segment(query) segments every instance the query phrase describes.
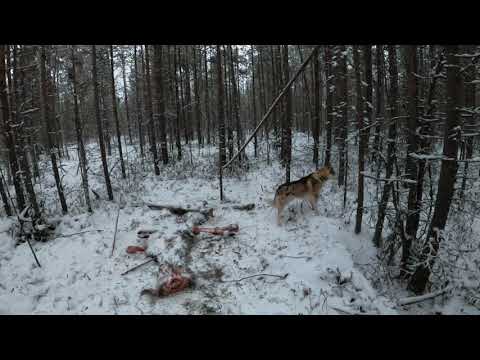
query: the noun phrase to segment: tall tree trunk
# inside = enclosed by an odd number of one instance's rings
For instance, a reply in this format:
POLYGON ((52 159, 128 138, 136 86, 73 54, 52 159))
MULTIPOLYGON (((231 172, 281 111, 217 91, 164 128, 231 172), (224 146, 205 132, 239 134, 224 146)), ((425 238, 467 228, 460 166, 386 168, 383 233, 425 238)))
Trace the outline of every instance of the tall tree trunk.
POLYGON ((216 64, 217 72, 216 70, 217 80, 217 107, 218 125, 219 147, 219 162, 220 188, 220 200, 223 201, 222 168, 226 161, 225 140, 225 132, 224 103, 224 86, 223 82, 222 61, 222 55, 221 46, 217 44, 216 49, 216 64))
POLYGON ((142 114, 140 101, 139 76, 138 72, 137 55, 137 48, 135 44, 134 49, 134 61, 135 83, 136 106, 137 123, 140 149, 142 160, 144 157, 144 137, 143 133, 142 114))
POLYGON ((61 205, 63 214, 67 214, 68 210, 65 198, 64 192, 59 173, 52 135, 53 130, 51 109, 50 108, 51 104, 50 97, 55 95, 53 94, 48 94, 48 89, 51 88, 48 84, 50 79, 47 75, 46 68, 46 50, 44 45, 41 46, 40 63, 40 73, 42 108, 42 115, 45 126, 47 142, 52 168, 61 205))
POLYGON ((94 95, 94 100, 95 114, 101 154, 102 163, 108 196, 109 201, 113 201, 113 193, 112 189, 107 161, 105 145, 103 133, 103 126, 100 114, 99 99, 98 79, 97 74, 96 47, 97 46, 93 45, 91 47, 92 55, 92 76, 94 95))
POLYGON ((459 91, 459 85, 461 81, 459 69, 458 45, 446 46, 447 58, 447 116, 445 124, 443 155, 435 207, 426 241, 421 255, 420 264, 416 269, 409 283, 409 289, 417 294, 423 293, 427 284, 439 247, 441 235, 441 231, 445 228, 454 192, 454 188, 458 166, 457 160, 458 145, 460 134, 459 126, 460 122, 457 108, 460 102, 459 91))
POLYGON ((341 111, 339 129, 339 160, 338 183, 339 186, 346 186, 345 180, 347 171, 346 166, 346 141, 348 125, 348 80, 348 73, 346 57, 346 45, 341 45, 337 54, 337 60, 339 63, 339 67, 338 71, 340 88, 339 91, 339 111, 341 111))
MULTIPOLYGON (((242 130, 240 121, 239 106, 239 97, 237 83, 235 76, 234 64, 232 46, 230 45, 228 46, 230 57, 230 62, 229 60, 230 69, 231 97, 232 107, 235 119, 236 130, 237 142, 237 151, 241 148, 242 134, 242 130)), ((241 162, 241 154, 239 154, 238 158, 241 162)))
MULTIPOLYGON (((366 94, 365 99, 365 112, 366 124, 364 120, 364 125, 368 127, 364 132, 364 153, 365 157, 368 156, 368 144, 370 136, 370 129, 369 125, 373 124, 372 123, 372 113, 373 107, 372 100, 373 96, 372 73, 372 47, 373 46, 369 45, 362 46, 363 51, 363 55, 365 70, 366 94)), ((360 134, 360 140, 362 137, 360 134)))
MULTIPOLYGON (((255 46, 251 45, 251 56, 252 78, 252 100, 253 122, 255 128, 256 126, 257 121, 256 114, 256 103, 255 82, 255 72, 254 51, 254 47, 255 46)), ((258 143, 257 134, 255 134, 254 137, 254 157, 257 158, 258 150, 258 143)))
POLYGON ((384 50, 383 45, 376 45, 376 62, 377 72, 376 95, 376 115, 375 119, 376 121, 375 128, 373 151, 371 158, 373 163, 381 151, 381 142, 380 133, 382 124, 384 120, 385 115, 384 108, 384 50))
POLYGON ((331 56, 331 46, 326 44, 325 49, 325 67, 326 89, 326 112, 327 116, 326 129, 326 140, 325 161, 325 165, 331 165, 331 154, 332 140, 332 136, 333 114, 332 116, 333 109, 332 105, 333 101, 333 86, 332 81, 333 73, 332 75, 331 56))
POLYGON ((362 93, 362 85, 361 68, 358 45, 353 45, 353 54, 355 70, 356 86, 356 111, 359 135, 358 156, 358 182, 357 201, 357 205, 355 229, 355 233, 357 234, 361 232, 363 213, 364 191, 364 176, 363 174, 365 165, 364 161, 366 142, 366 138, 364 129, 364 101, 362 93))
MULTIPOLYGON (((292 105, 291 88, 288 88, 286 95, 286 109, 284 125, 283 132, 285 151, 286 182, 290 182, 291 151, 292 139, 291 140, 292 124, 292 105)), ((283 45, 283 61, 284 81, 285 85, 289 80, 289 68, 288 49, 288 45, 283 45)))
POLYGON ((9 71, 5 66, 5 57, 10 58, 8 45, 0 45, 0 100, 3 123, 3 132, 5 139, 5 143, 8 150, 8 157, 13 179, 13 184, 15 189, 17 206, 18 211, 21 212, 25 207, 25 199, 22 185, 17 156, 15 134, 16 125, 13 120, 10 110, 8 93, 11 93, 11 86, 6 83, 5 79, 6 79, 5 75, 9 76, 9 71))
POLYGON ((210 119, 209 96, 208 65, 208 60, 207 47, 205 44, 204 49, 204 55, 205 77, 205 92, 204 90, 205 98, 205 112, 207 123, 207 143, 209 146, 211 142, 210 135, 210 119))
MULTIPOLYGON (((166 165, 169 163, 166 130, 165 103, 165 97, 163 91, 164 87, 162 70, 163 66, 163 60, 162 45, 154 45, 154 76, 156 95, 155 93, 156 103, 155 116, 158 117, 157 123, 159 123, 160 133, 160 146, 163 164, 166 165)), ((181 159, 181 151, 180 144, 177 144, 179 151, 179 156, 181 159)), ((180 141, 179 135, 177 140, 180 141)))
POLYGON ((126 174, 124 161, 123 156, 121 140, 121 135, 120 126, 117 109, 117 102, 115 86, 114 67, 113 47, 114 46, 110 45, 110 56, 111 78, 112 105, 113 115, 116 127, 117 143, 119 153, 122 176, 123 180, 126 178, 126 174))
POLYGON ((176 114, 175 136, 176 140, 177 154, 179 160, 183 159, 182 158, 181 137, 180 133, 181 121, 181 116, 180 101, 179 88, 177 75, 178 65, 178 58, 176 48, 174 45, 174 72, 175 92, 176 114))
MULTIPOLYGON (((318 169, 319 165, 319 147, 320 125, 320 95, 321 87, 320 80, 319 57, 319 51, 317 51, 313 58, 313 64, 314 86, 314 103, 313 126, 313 138, 314 142, 313 155, 313 163, 315 164, 315 168, 318 169)), ((305 80, 304 80, 306 85, 306 78, 305 80)))
POLYGON ((188 133, 188 141, 193 140, 193 123, 192 119, 193 117, 191 92, 190 73, 190 57, 188 45, 184 47, 185 55, 185 72, 184 70, 185 78, 185 97, 186 119, 186 128, 185 128, 188 133))
POLYGON ((129 140, 130 145, 132 145, 132 132, 130 120, 130 116, 128 100, 128 91, 126 77, 125 56, 125 55, 122 48, 122 50, 120 54, 121 55, 122 69, 123 87, 124 93, 124 98, 126 117, 126 118, 129 140))
MULTIPOLYGON (((145 61, 145 75, 146 85, 145 98, 148 134, 149 136, 150 151, 152 155, 155 175, 160 175, 160 172, 158 164, 159 160, 158 157, 155 132, 155 127, 152 108, 152 96, 150 76, 150 59, 148 45, 144 45, 145 61)), ((161 84, 156 84, 157 89, 161 84)))
POLYGON ((12 96, 15 107, 15 115, 11 117, 15 119, 16 129, 16 142, 18 147, 17 156, 18 154, 18 159, 22 173, 23 182, 31 205, 34 213, 34 220, 40 219, 41 215, 32 181, 32 177, 29 164, 28 163, 25 149, 24 128, 24 121, 21 109, 18 88, 18 77, 19 79, 17 61, 17 46, 13 44, 13 73, 12 92, 12 96))
POLYGON ((79 160, 79 164, 81 172, 83 193, 84 191, 85 202, 87 206, 88 212, 92 213, 91 200, 90 202, 89 189, 87 167, 87 161, 85 152, 85 148, 83 140, 82 127, 80 116, 78 101, 77 71, 77 61, 75 53, 75 45, 72 45, 71 50, 71 55, 72 67, 71 78, 73 89, 74 111, 74 117, 78 148, 79 160))
MULTIPOLYGON (((396 153, 396 121, 394 120, 398 115, 398 73, 397 66, 396 49, 394 45, 389 45, 388 54, 389 63, 390 85, 389 108, 390 106, 390 123, 388 133, 388 140, 386 166, 386 173, 385 178, 390 179, 393 174, 393 169, 396 153)), ((378 209, 378 213, 373 242, 376 247, 381 247, 382 243, 382 233, 386 210, 390 193, 393 187, 393 183, 386 181, 383 189, 381 199, 378 209)))
POLYGON ((193 47, 193 63, 194 81, 194 85, 195 107, 194 105, 195 113, 195 119, 196 125, 197 139, 199 147, 203 145, 201 127, 201 123, 200 100, 200 95, 199 82, 197 70, 197 50, 195 44, 193 47))
POLYGON ((417 61, 416 46, 410 44, 407 48, 408 70, 407 74, 408 96, 408 135, 407 158, 406 166, 407 178, 412 181, 409 182, 408 209, 406 225, 406 236, 402 245, 402 276, 408 276, 408 264, 410 257, 410 251, 412 244, 415 240, 418 227, 419 219, 420 204, 417 201, 417 172, 418 170, 416 160, 412 157, 411 153, 417 153, 418 147, 417 129, 418 125, 417 116, 417 61))

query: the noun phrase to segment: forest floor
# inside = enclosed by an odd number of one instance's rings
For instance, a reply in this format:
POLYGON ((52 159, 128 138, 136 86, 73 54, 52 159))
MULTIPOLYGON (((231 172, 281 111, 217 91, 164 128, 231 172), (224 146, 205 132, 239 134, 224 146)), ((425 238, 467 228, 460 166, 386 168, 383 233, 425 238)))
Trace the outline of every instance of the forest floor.
MULTIPOLYGON (((62 160, 62 172, 70 210, 69 215, 61 216, 53 177, 48 170, 36 186, 44 206, 58 223, 51 241, 32 243, 42 267, 37 267, 26 242, 16 246, 11 236, 14 219, 0 218, 0 313, 23 314, 431 314, 436 312, 480 314, 478 310, 455 297, 440 297, 410 306, 398 306, 397 299, 410 295, 396 281, 380 280, 381 265, 371 241, 373 231, 368 224, 371 213, 366 205, 364 229, 359 236, 353 233, 354 192, 348 192, 346 211, 343 210, 343 190, 339 189, 335 179, 328 181, 320 195, 318 216, 307 205, 299 201, 292 203, 285 212, 286 223, 280 227, 276 224, 275 210, 270 206, 276 187, 284 181, 284 171, 276 160, 267 165, 264 152, 258 161, 253 158, 251 145, 248 147, 249 169, 231 174, 224 179, 225 202, 220 203, 216 173, 216 149, 206 146, 200 151, 193 145, 184 149, 184 160, 161 169, 161 175, 157 177, 137 164, 128 167, 129 179, 121 180, 117 164, 113 165, 114 202, 92 198, 94 210, 93 214, 86 213, 83 206, 77 158, 72 146, 69 160, 62 160), (140 245, 136 232, 141 229, 157 230, 153 240, 174 237, 177 231, 191 228, 193 216, 176 217, 167 210, 150 210, 145 203, 197 208, 214 208, 214 217, 202 226, 240 225, 238 234, 230 237, 198 235, 191 250, 191 270, 195 273, 221 268, 221 277, 202 280, 193 288, 166 298, 155 299, 140 295, 142 289, 155 287, 160 267, 153 262, 122 276, 123 272, 146 260, 145 254, 126 254, 127 245, 140 245), (232 209, 232 205, 242 205, 254 202, 255 208, 249 211, 232 209), (115 251, 111 257, 117 212, 118 218, 115 251), (255 274, 269 274, 232 282, 255 274), (267 276, 289 274, 284 278, 267 276)), ((297 134, 294 141, 292 179, 308 174, 313 170, 305 145, 308 141, 305 136, 297 134)), ((90 185, 103 199, 106 193, 102 177, 100 158, 94 143, 89 146, 90 185)), ((367 204, 373 201, 373 190, 367 187, 367 204)), ((130 165, 136 150, 128 146, 130 165)), ((50 167, 46 160, 41 166, 50 167)))

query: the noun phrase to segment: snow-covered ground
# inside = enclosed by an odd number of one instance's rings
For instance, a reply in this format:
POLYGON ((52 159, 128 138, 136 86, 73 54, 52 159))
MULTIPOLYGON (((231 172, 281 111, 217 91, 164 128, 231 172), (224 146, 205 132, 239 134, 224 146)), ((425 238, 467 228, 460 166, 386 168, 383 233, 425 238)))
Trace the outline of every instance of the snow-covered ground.
MULTIPOLYGON (((264 159, 255 161, 249 146, 250 170, 228 175, 224 180, 225 201, 221 204, 215 168, 216 149, 206 146, 200 153, 195 145, 190 150, 184 149, 185 160, 161 169, 161 176, 155 177, 151 171, 143 172, 139 164, 128 168, 129 180, 120 180, 117 163, 113 172, 115 203, 92 197, 95 213, 87 214, 83 208, 77 160, 72 147, 70 161, 62 160, 63 177, 70 207, 69 215, 61 216, 53 178, 48 170, 37 189, 50 217, 57 216, 59 223, 51 241, 33 244, 42 267, 37 267, 27 243, 15 247, 11 234, 13 219, 0 218, 0 313, 25 314, 384 314, 431 313, 436 310, 434 302, 442 301, 441 297, 416 306, 398 307, 397 297, 410 295, 394 285, 380 293, 373 286, 380 269, 375 250, 371 243, 372 232, 367 224, 360 235, 354 235, 349 218, 354 209, 355 194, 348 195, 347 212, 343 212, 343 191, 338 188, 335 180, 329 181, 322 191, 319 203, 319 216, 301 201, 293 202, 285 212, 286 224, 277 227, 274 210, 270 205, 276 187, 284 181, 284 171, 275 160, 268 166, 264 159), (154 287, 159 273, 158 265, 153 262, 122 277, 123 272, 144 261, 145 254, 126 254, 126 246, 142 244, 135 234, 141 229, 157 230, 151 241, 174 238, 177 231, 191 228, 193 217, 180 218, 164 210, 150 210, 144 203, 149 203, 197 208, 214 208, 214 217, 203 226, 221 226, 238 223, 240 229, 237 235, 230 237, 197 236, 191 251, 191 270, 197 274, 220 268, 222 277, 203 278, 194 288, 170 297, 153 300, 147 296, 139 296, 142 289, 154 287), (249 211, 235 210, 231 206, 255 203, 255 208, 249 211), (117 212, 119 216, 115 250, 111 257, 117 212), (236 281, 255 274, 268 274, 236 281)), ((298 133, 294 140, 292 178, 298 178, 314 170, 304 147, 308 138, 298 133)), ((105 195, 99 156, 92 143, 89 147, 90 184, 101 196, 105 195)), ((442 309, 448 313, 480 313, 476 309, 453 297, 442 309)), ((130 164, 135 152, 134 147, 128 147, 130 164)), ((364 218, 368 221, 368 207, 364 218)))

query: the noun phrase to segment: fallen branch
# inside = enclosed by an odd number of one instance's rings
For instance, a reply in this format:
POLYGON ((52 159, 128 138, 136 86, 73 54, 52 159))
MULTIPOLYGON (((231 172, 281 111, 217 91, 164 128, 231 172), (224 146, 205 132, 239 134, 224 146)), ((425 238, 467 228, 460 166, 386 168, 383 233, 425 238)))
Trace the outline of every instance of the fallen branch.
POLYGON ((236 205, 231 207, 236 210, 249 211, 254 209, 255 208, 255 204, 253 203, 249 203, 251 204, 241 205, 236 205))
POLYGON ((121 274, 121 276, 125 275, 143 266, 144 265, 148 264, 148 263, 156 261, 156 257, 154 257, 150 259, 130 269, 121 274))
POLYGON ((420 302, 437 297, 449 291, 454 287, 452 286, 448 286, 443 289, 425 295, 409 297, 398 300, 398 304, 401 305, 407 305, 416 303, 420 302))
POLYGON ((290 274, 288 273, 287 273, 283 275, 265 274, 258 274, 249 276, 236 280, 222 280, 220 281, 224 283, 235 282, 239 282, 243 280, 255 277, 264 276, 276 277, 281 279, 284 280, 290 274))
POLYGON ((208 228, 193 226, 192 231, 195 235, 199 234, 200 232, 204 232, 213 235, 218 235, 222 236, 227 235, 233 235, 239 231, 239 227, 238 224, 232 224, 222 227, 208 228))
POLYGON ((92 232, 96 232, 94 231, 101 232, 105 230, 99 229, 96 230, 90 230, 74 233, 70 234, 60 235, 54 238, 55 239, 66 237, 68 237, 85 233, 92 232))
POLYGON ((195 212, 200 213, 207 217, 208 218, 213 217, 213 208, 207 210, 195 209, 188 209, 166 205, 146 204, 150 209, 155 210, 161 210, 165 209, 170 211, 172 214, 181 216, 189 212, 195 212))
POLYGON ((112 257, 114 252, 116 239, 118 224, 119 215, 120 211, 120 207, 118 207, 117 215, 116 218, 115 229, 113 241, 112 248, 112 249, 111 255, 112 257))

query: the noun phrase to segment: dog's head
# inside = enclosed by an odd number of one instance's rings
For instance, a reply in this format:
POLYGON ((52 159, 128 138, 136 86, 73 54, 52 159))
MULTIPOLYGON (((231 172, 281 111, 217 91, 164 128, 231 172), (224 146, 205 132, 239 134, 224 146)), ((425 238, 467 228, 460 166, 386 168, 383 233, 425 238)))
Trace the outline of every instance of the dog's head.
POLYGON ((335 176, 335 172, 330 164, 328 164, 315 172, 322 178, 329 178, 333 176, 335 176))

